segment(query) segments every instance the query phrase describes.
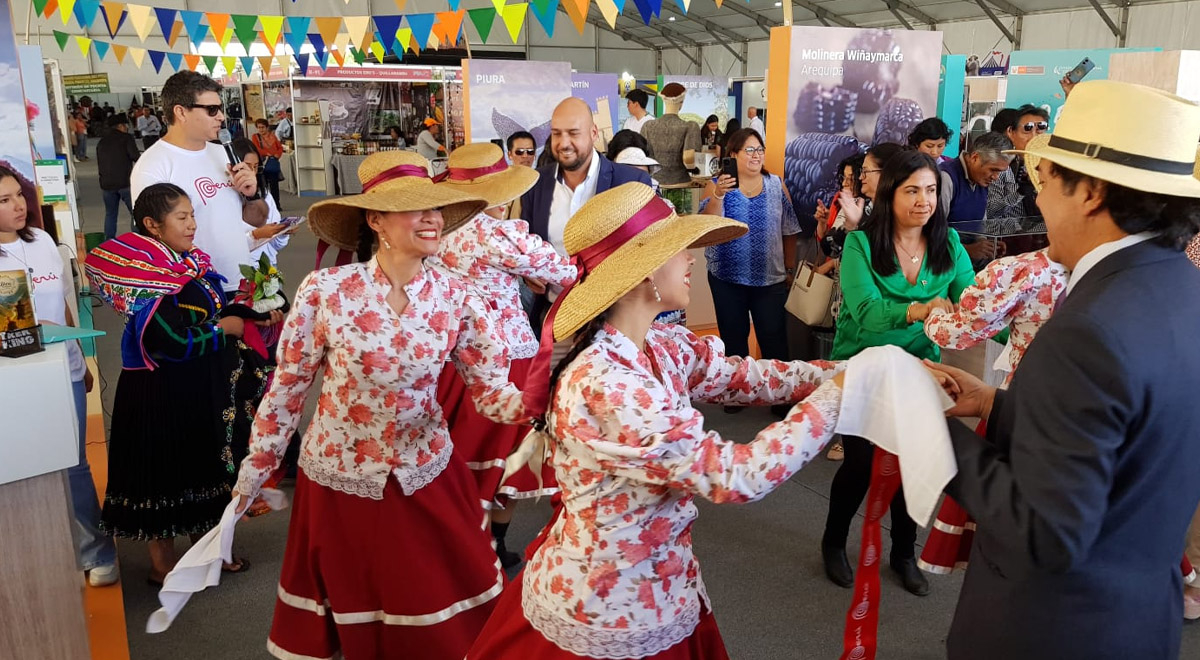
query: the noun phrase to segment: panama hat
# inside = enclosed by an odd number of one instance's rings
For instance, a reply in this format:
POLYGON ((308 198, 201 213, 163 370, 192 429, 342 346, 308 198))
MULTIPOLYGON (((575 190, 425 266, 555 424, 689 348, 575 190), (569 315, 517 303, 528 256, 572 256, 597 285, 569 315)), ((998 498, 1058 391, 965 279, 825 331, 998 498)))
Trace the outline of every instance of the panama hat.
POLYGON ((597 194, 569 219, 564 230, 564 247, 581 272, 578 281, 562 293, 556 302, 558 308, 552 320, 553 335, 557 340, 568 337, 623 297, 683 249, 709 246, 735 239, 747 233, 748 227, 739 221, 713 215, 694 215, 678 216, 670 204, 657 196, 649 185, 631 182, 597 194))
POLYGON ((1200 105, 1164 91, 1136 84, 1104 80, 1080 83, 1073 89, 1063 108, 1054 131, 1045 141, 1033 141, 1023 150, 1012 150, 1004 153, 1033 155, 1085 175, 1143 192, 1200 199, 1200 180, 1196 175, 1196 145, 1200 138, 1200 105))
POLYGON ((402 151, 387 151, 370 155, 359 165, 358 174, 364 190, 362 194, 324 200, 313 205, 308 212, 308 222, 314 234, 327 243, 343 250, 355 251, 359 243, 360 228, 366 217, 366 211, 396 212, 417 211, 440 208, 444 219, 443 233, 448 233, 485 208, 487 204, 483 199, 448 187, 435 185, 429 176, 426 159, 414 152, 402 151))
POLYGON ((626 147, 617 154, 613 162, 623 164, 634 166, 643 166, 648 168, 653 172, 657 171, 660 167, 660 163, 656 160, 646 155, 645 151, 637 147, 626 147))
POLYGON ((1037 170, 1039 164, 1042 159, 1035 151, 1045 148, 1048 144, 1050 139, 1050 135, 1042 133, 1032 138, 1027 145, 1022 157, 1024 161, 1026 171, 1030 181, 1036 192, 1042 191, 1043 183, 1037 170))
POLYGON ((484 199, 489 208, 504 205, 520 197, 538 181, 539 174, 531 168, 519 166, 509 166, 500 147, 490 141, 465 145, 454 150, 448 158, 447 169, 438 185, 484 199))

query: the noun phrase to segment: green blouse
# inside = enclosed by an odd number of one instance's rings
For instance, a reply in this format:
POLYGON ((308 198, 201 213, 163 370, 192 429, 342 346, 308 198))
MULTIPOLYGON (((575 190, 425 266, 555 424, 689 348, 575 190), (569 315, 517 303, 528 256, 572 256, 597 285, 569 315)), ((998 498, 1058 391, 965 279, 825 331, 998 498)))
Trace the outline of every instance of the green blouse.
POLYGON ((926 302, 941 297, 957 303, 961 292, 973 283, 975 275, 970 258, 954 229, 949 229, 948 241, 953 261, 953 269, 937 275, 929 270, 927 261, 922 263, 916 284, 910 284, 899 267, 892 275, 881 276, 872 270, 869 240, 861 230, 847 234, 840 266, 840 280, 843 296, 832 353, 832 360, 847 359, 871 346, 894 345, 917 357, 940 361, 940 348, 925 335, 923 322, 906 323, 907 306, 912 302, 926 302))

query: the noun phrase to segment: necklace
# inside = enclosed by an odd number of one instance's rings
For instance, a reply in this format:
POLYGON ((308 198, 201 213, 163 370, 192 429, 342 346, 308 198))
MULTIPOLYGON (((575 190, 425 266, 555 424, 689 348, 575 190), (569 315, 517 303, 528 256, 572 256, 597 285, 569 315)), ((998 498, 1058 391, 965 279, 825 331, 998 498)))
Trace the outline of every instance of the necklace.
POLYGON ((910 262, 914 264, 918 264, 922 257, 924 253, 923 249, 919 254, 913 254, 909 252, 903 247, 899 241, 895 241, 895 246, 899 249, 909 258, 910 262))
POLYGON ((15 242, 21 245, 23 258, 18 256, 10 248, 4 251, 7 254, 11 256, 25 266, 29 276, 29 284, 31 291, 34 286, 34 280, 33 282, 34 273, 33 269, 28 262, 28 256, 24 242, 20 238, 15 242))

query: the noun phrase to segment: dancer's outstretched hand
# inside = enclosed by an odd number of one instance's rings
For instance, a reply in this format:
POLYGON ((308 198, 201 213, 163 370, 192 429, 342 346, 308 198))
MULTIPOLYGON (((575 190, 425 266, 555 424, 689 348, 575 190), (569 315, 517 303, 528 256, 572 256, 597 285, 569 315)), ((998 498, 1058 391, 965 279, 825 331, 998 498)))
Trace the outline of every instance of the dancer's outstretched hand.
POLYGON ((953 380, 957 388, 957 393, 950 393, 955 402, 955 406, 946 412, 946 416, 989 418, 995 395, 995 388, 987 385, 976 377, 960 369, 936 363, 929 360, 924 360, 925 367, 931 371, 944 374, 953 380))

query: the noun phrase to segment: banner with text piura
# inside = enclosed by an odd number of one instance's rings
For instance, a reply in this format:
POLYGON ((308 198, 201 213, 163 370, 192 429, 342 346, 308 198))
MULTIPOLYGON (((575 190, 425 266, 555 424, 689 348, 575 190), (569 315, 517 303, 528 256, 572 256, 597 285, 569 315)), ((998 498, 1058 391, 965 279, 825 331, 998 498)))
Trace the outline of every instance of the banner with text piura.
POLYGON ((942 40, 941 32, 797 26, 774 28, 771 34, 771 57, 768 71, 767 166, 782 172, 801 222, 807 233, 815 226, 813 215, 818 199, 828 204, 841 185, 837 166, 842 160, 863 153, 872 144, 883 142, 905 143, 909 131, 925 117, 936 116, 942 40))

